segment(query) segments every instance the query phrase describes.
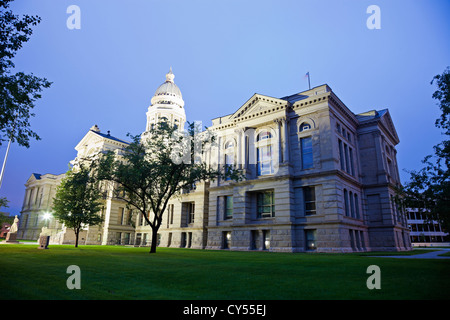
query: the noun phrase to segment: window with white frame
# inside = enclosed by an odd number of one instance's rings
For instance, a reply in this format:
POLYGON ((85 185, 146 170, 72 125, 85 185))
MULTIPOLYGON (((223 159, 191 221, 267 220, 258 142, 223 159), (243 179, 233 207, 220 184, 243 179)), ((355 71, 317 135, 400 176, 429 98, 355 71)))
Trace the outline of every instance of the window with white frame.
POLYGON ((263 218, 274 217, 275 215, 274 191, 264 191, 262 192, 258 192, 257 195, 257 217, 259 218, 263 218))
POLYGON ((268 131, 264 131, 259 133, 257 137, 257 175, 265 175, 274 173, 273 157, 272 134, 268 131))

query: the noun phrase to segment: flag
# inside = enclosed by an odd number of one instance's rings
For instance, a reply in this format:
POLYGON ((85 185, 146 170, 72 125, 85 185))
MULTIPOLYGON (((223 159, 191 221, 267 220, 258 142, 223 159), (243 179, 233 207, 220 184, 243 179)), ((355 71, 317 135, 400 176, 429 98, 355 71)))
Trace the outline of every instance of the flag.
POLYGON ((305 79, 308 78, 309 78, 309 72, 307 72, 304 77, 305 79))

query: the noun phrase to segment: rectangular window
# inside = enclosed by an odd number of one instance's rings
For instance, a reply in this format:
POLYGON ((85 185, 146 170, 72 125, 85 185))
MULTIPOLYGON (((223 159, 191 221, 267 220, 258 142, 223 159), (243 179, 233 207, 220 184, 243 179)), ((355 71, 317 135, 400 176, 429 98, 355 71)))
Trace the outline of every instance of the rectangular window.
POLYGON ((341 170, 345 170, 345 161, 343 151, 342 141, 339 138, 338 140, 339 150, 340 158, 341 170))
POLYGON ((395 171, 394 173, 394 167, 392 161, 388 158, 387 157, 388 169, 389 173, 392 179, 393 177, 394 179, 395 174, 394 176, 395 171))
POLYGON ((123 244, 126 245, 130 244, 130 233, 124 233, 123 244))
POLYGON ((192 244, 192 232, 189 232, 187 235, 188 239, 187 237, 187 248, 191 248, 192 244))
POLYGON ((231 231, 225 231, 227 232, 223 232, 223 246, 222 244, 223 249, 230 249, 231 239, 231 231))
POLYGON ((305 230, 306 246, 306 250, 311 251, 317 250, 316 249, 316 230, 305 230))
POLYGON ((348 197, 348 193, 346 189, 344 189, 344 203, 345 215, 348 216, 349 216, 349 208, 348 197))
POLYGON ((257 163, 258 175, 264 175, 271 174, 275 171, 273 169, 272 154, 272 150, 271 145, 267 145, 269 146, 262 146, 257 148, 257 163))
POLYGON ((185 248, 186 246, 187 239, 186 232, 182 232, 181 235, 181 241, 180 246, 181 248, 185 248))
POLYGON ((312 143, 312 139, 311 137, 307 137, 305 138, 301 138, 300 143, 301 141, 301 147, 302 165, 302 169, 308 169, 313 167, 313 156, 312 143))
POLYGON ((305 215, 311 215, 316 214, 316 208, 315 187, 304 187, 303 190, 305 210, 305 215))
POLYGON ((265 192, 261 192, 257 193, 257 218, 273 217, 275 216, 274 191, 267 191, 265 192))
POLYGON ((344 142, 344 148, 345 164, 345 168, 346 168, 345 170, 348 174, 350 171, 349 161, 348 152, 348 148, 346 144, 344 142))
POLYGON ((359 219, 360 219, 359 208, 359 203, 357 194, 354 195, 355 201, 355 206, 356 218, 359 219))
POLYGON ((187 204, 188 216, 188 224, 190 224, 194 223, 195 211, 195 203, 191 202, 187 204))
POLYGON ((362 249, 365 249, 365 247, 364 234, 361 230, 360 233, 361 245, 362 249))
POLYGON ((233 215, 233 196, 225 196, 225 212, 224 219, 232 219, 233 215))
POLYGON ((349 228, 350 242, 351 246, 353 251, 355 251, 356 248, 355 243, 354 230, 350 229, 349 228))
POLYGON ((125 213, 124 208, 119 207, 118 209, 119 211, 118 223, 121 225, 125 224, 124 223, 125 216, 124 218, 125 213))
POLYGON ((353 156, 353 152, 352 148, 349 147, 349 152, 350 160, 349 158, 350 164, 350 169, 349 173, 354 176, 354 171, 353 156))
POLYGON ((173 224, 173 216, 174 204, 169 204, 167 207, 167 227, 169 227, 169 225, 173 224))
POLYGON ((270 248, 270 230, 263 230, 263 241, 264 239, 263 246, 263 250, 269 250, 270 248))
POLYGON ((355 218, 354 204, 353 193, 351 192, 349 192, 350 209, 352 219, 353 218, 355 218))

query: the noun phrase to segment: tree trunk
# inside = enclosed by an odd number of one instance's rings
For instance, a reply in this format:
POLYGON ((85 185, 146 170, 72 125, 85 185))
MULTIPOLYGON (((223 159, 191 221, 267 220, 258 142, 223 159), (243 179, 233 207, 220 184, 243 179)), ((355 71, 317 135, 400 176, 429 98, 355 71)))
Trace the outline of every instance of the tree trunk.
POLYGON ((76 236, 75 241, 75 248, 79 247, 78 246, 79 231, 79 228, 78 230, 74 230, 75 232, 75 238, 76 236))
POLYGON ((157 230, 152 229, 152 237, 151 248, 149 253, 156 253, 157 241, 157 230))

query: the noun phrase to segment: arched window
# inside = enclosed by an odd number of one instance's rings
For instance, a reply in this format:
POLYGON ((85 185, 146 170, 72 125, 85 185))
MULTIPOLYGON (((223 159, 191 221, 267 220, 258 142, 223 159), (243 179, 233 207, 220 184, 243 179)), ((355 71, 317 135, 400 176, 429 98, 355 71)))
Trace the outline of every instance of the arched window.
POLYGON ((265 140, 267 139, 271 139, 272 137, 271 133, 268 131, 264 131, 258 134, 257 141, 265 140))
POLYGON ((257 135, 257 175, 263 175, 270 174, 274 173, 273 160, 273 153, 272 155, 273 150, 271 141, 272 135, 269 131, 263 131, 257 135))
POLYGON ((234 142, 232 141, 230 141, 226 143, 225 146, 225 150, 229 150, 234 148, 234 142))
POLYGON ((305 122, 301 124, 299 128, 299 131, 302 132, 308 130, 312 129, 311 128, 311 125, 308 123, 305 122))

